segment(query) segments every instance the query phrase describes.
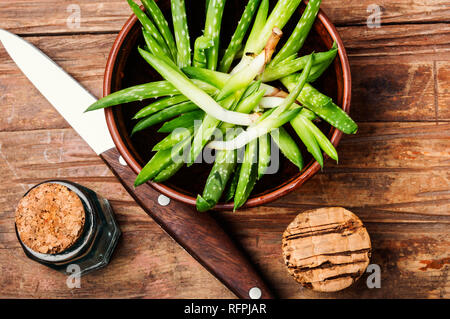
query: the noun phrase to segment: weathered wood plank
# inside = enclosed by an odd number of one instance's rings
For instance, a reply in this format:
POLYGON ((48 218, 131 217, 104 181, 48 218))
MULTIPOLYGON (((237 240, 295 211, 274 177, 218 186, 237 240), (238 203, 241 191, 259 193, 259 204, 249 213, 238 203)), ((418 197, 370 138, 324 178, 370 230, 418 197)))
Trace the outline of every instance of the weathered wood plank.
MULTIPOLYGON (((281 296, 293 298, 312 297, 449 297, 448 276, 445 263, 439 269, 427 268, 425 263, 446 257, 449 238, 450 178, 448 174, 449 152, 449 124, 391 123, 362 123, 358 135, 344 138, 339 149, 341 156, 339 166, 328 160, 325 172, 318 175, 297 191, 267 206, 231 213, 216 213, 236 239, 241 242, 281 296), (344 206, 354 210, 367 226, 375 248, 372 261, 382 267, 382 288, 370 290, 365 285, 365 276, 356 286, 332 296, 316 294, 300 288, 285 271, 280 252, 281 233, 297 212, 314 207, 335 205, 344 206)), ((95 296, 114 297, 230 297, 230 293, 224 288, 162 232, 140 209, 118 183, 105 166, 71 129, 13 132, 0 132, 0 172, 6 182, 0 185, 1 198, 0 203, 0 249, 2 273, 9 275, 0 278, 1 296, 46 297, 70 296, 81 297, 95 296), (13 213, 15 205, 25 190, 35 183, 50 178, 67 178, 90 187, 111 200, 125 235, 110 267, 86 278, 80 290, 71 291, 66 288, 64 277, 26 260, 20 249, 13 230, 13 213)))
MULTIPOLYGON (((53 128, 63 128, 69 126, 58 113, 27 79, 20 71, 0 45, 0 104, 4 114, 0 119, 0 130, 7 130, 53 128)), ((109 51, 114 41, 115 35, 84 35, 82 36, 47 37, 37 37, 28 39, 70 74, 93 94, 99 98, 102 94, 102 83, 104 70, 109 51)))
POLYGON ((352 103, 350 115, 356 122, 367 121, 436 121, 434 79, 433 62, 422 61, 408 62, 383 61, 377 62, 369 58, 351 62, 352 76, 352 103))
MULTIPOLYGON (((339 165, 327 160, 324 171, 297 191, 276 202, 289 205, 296 203, 330 205, 340 205, 350 207, 397 204, 449 200, 450 196, 449 188, 450 180, 448 173, 450 158, 450 124, 390 123, 362 123, 359 134, 352 136, 345 136, 338 149, 340 157, 339 165), (426 180, 426 184, 419 181, 426 180)), ((101 184, 117 185, 112 188, 104 188, 105 196, 118 201, 132 201, 124 191, 119 191, 116 180, 103 163, 71 128, 61 130, 10 132, 0 133, 0 151, 2 176, 8 177, 9 182, 0 185, 1 193, 9 193, 12 197, 4 196, 0 201, 0 210, 12 210, 22 191, 43 179, 54 178, 68 178, 81 181, 94 188, 101 184), (11 190, 16 186, 16 192, 11 190)), ((445 213, 445 205, 435 212, 445 213)), ((410 212, 420 212, 419 206, 410 212)))
MULTIPOLYGON (((79 0, 75 3, 69 0, 65 0, 57 2, 49 0, 34 1, 30 0, 20 0, 18 1, 0 3, 0 27, 22 34, 67 33, 100 32, 116 32, 120 30, 126 19, 130 16, 131 12, 125 0, 99 1, 79 0), (68 6, 76 4, 81 16, 79 27, 74 27, 72 18, 75 11, 68 6)), ((450 2, 446 0, 429 0, 425 1, 419 0, 399 0, 393 1, 381 0, 376 2, 381 11, 381 24, 448 21, 450 14, 450 2)), ((342 1, 336 0, 324 0, 322 5, 323 9, 336 25, 365 25, 370 15, 375 12, 370 6, 375 3, 371 0, 356 1, 350 5, 343 5, 342 1)))
POLYGON ((432 260, 438 261, 449 256, 447 249, 449 243, 448 222, 436 225, 432 223, 426 224, 419 222, 406 222, 398 223, 386 214, 365 210, 355 211, 365 224, 369 232, 374 249, 371 262, 380 265, 382 271, 381 278, 381 289, 368 289, 366 285, 367 274, 365 274, 355 286, 333 295, 315 293, 292 284, 293 280, 289 278, 281 257, 280 245, 281 241, 281 235, 285 228, 300 211, 312 208, 312 206, 295 206, 290 209, 277 207, 276 211, 269 207, 258 208, 235 214, 226 219, 229 228, 237 231, 236 237, 241 238, 245 247, 269 276, 270 280, 278 290, 281 296, 288 298, 391 298, 436 298, 448 296, 450 290, 447 270, 449 265, 444 262, 438 269, 425 268, 426 263, 432 260), (251 218, 246 217, 251 214, 251 218))
POLYGON ((0 218, 0 272, 0 297, 5 298, 107 298, 113 297, 123 298, 234 298, 233 294, 229 291, 168 236, 139 208, 114 205, 114 209, 122 230, 122 236, 109 266, 81 278, 81 289, 69 289, 66 284, 67 277, 62 274, 30 260, 25 256, 15 237, 12 216, 0 218))
POLYGON ((105 32, 117 32, 132 13, 126 1, 122 0, 100 1, 93 1, 85 0, 77 1, 65 0, 56 2, 51 0, 41 0, 37 1, 23 0, 11 2, 2 1, 0 4, 0 27, 21 34, 38 34, 61 33, 105 32), (78 12, 80 19, 79 27, 75 22, 78 12))
POLYGON ((436 80, 435 82, 436 102, 436 112, 439 118, 444 119, 450 119, 450 63, 447 59, 447 61, 439 61, 434 64, 436 80))
MULTIPOLYGON (((297 191, 267 206, 230 213, 215 213, 237 241, 241 243, 281 296, 288 298, 385 298, 450 297, 449 259, 450 187, 450 123, 450 28, 448 24, 450 2, 445 0, 379 1, 382 11, 382 27, 370 29, 365 24, 369 13, 366 8, 374 1, 365 0, 346 5, 336 0, 324 0, 322 6, 339 28, 351 61, 353 81, 352 115, 360 124, 358 135, 344 137, 338 149, 340 158, 339 165, 327 160, 325 169, 297 191), (298 212, 309 208, 338 205, 347 207, 356 213, 368 227, 374 249, 372 262, 380 265, 382 270, 382 289, 368 289, 365 284, 367 274, 353 287, 332 295, 317 294, 301 288, 287 274, 281 255, 281 233, 298 212)), ((234 296, 165 234, 134 202, 103 163, 22 75, 1 46, 0 51, 0 171, 2 182, 0 188, 0 297, 70 297, 222 298, 234 296), (123 232, 123 237, 109 267, 82 279, 82 289, 68 290, 64 276, 28 260, 24 255, 15 237, 13 220, 15 205, 26 190, 37 182, 51 178, 67 178, 91 188, 111 200, 123 232)), ((76 1, 81 9, 81 28, 70 28, 67 23, 69 1, 41 1, 20 0, 0 3, 0 27, 23 34, 71 74, 95 95, 100 96, 106 59, 117 32, 131 13, 125 1, 76 1), (48 34, 53 36, 31 36, 48 34)))
POLYGON ((357 134, 353 135, 345 136, 338 146, 339 156, 340 157, 339 164, 330 161, 327 167, 330 169, 348 168, 363 169, 372 169, 383 168, 387 170, 399 168, 414 170, 420 170, 425 166, 430 169, 439 168, 444 168, 449 164, 450 154, 449 148, 450 144, 450 124, 446 123, 368 123, 360 124, 357 134))
POLYGON ((435 23, 433 24, 388 25, 377 28, 370 29, 370 28, 358 26, 338 27, 338 30, 342 38, 351 60, 355 60, 359 58, 370 58, 374 60, 378 59, 388 61, 392 59, 413 62, 416 60, 417 56, 425 60, 428 56, 428 61, 441 60, 448 60, 450 57, 450 48, 448 44, 450 37, 450 25, 447 23, 435 23))
POLYGON ((450 155, 449 151, 450 141, 450 128, 448 124, 388 123, 369 123, 361 124, 359 134, 352 136, 345 136, 338 149, 340 157, 339 164, 328 161, 323 172, 308 182, 305 187, 282 198, 276 203, 292 205, 299 203, 331 206, 338 205, 361 209, 396 211, 409 213, 447 215, 450 210, 450 178, 449 171, 450 155))
MULTIPOLYGON (((10 242, 11 247, 1 247, 0 252, 1 260, 12 261, 0 265, 3 275, 0 284, 2 297, 103 297, 135 297, 158 298, 186 297, 197 298, 221 298, 233 296, 172 241, 138 209, 123 207, 113 204, 124 234, 110 266, 82 279, 82 289, 69 290, 65 283, 66 277, 26 259, 19 247, 12 232, 2 233, 2 242, 10 242)), ((277 209, 260 207, 256 209, 235 214, 222 214, 223 221, 236 239, 241 242, 281 297, 288 298, 362 298, 423 297, 444 298, 449 296, 449 283, 446 263, 438 263, 448 252, 448 224, 438 228, 432 224, 426 224, 427 229, 424 233, 424 224, 387 222, 383 223, 360 214, 369 231, 374 249, 371 263, 379 264, 382 271, 382 289, 368 289, 365 283, 367 274, 353 287, 332 295, 314 293, 302 288, 291 279, 287 273, 281 257, 281 232, 302 208, 301 207, 277 209), (434 260, 437 268, 427 267, 434 260)))
POLYGON ((381 11, 381 23, 426 22, 448 21, 450 4, 448 0, 427 0, 423 1, 417 0, 408 1, 400 0, 391 1, 387 0, 376 1, 368 0, 363 0, 350 3, 344 3, 338 0, 324 0, 321 6, 334 23, 341 25, 344 24, 360 24, 365 25, 370 15, 376 12, 370 6, 376 5, 380 7, 381 11))
MULTIPOLYGON (((448 81, 446 63, 450 58, 450 30, 448 26, 441 31, 427 26, 413 26, 408 38, 401 26, 387 26, 380 29, 387 30, 367 33, 360 28, 352 27, 342 28, 342 32, 350 57, 353 79, 352 116, 358 121, 423 121, 450 120, 448 109, 448 81), (435 40, 436 46, 431 47, 422 40, 426 33, 435 40), (415 50, 420 50, 421 54, 415 54, 415 50), (441 108, 441 112, 436 112, 437 108, 441 108), (370 41, 365 40, 370 34, 370 41)), ((8 131, 47 128, 62 128, 67 127, 66 123, 20 72, 2 48, 0 48, 0 105, 4 115, 0 119, 0 131, 8 131)), ((96 96, 101 96, 103 72, 107 56, 116 36, 112 34, 92 35, 33 37, 27 38, 52 58, 71 74, 96 96), (83 48, 81 58, 79 50, 73 48, 83 48)))
POLYGON ((351 116, 357 121, 426 121, 449 120, 447 97, 449 80, 446 76, 446 61, 450 61, 450 26, 445 24, 428 25, 384 26, 378 29, 369 29, 361 27, 349 27, 339 28, 349 56, 351 66, 353 83, 351 116), (439 107, 445 111, 438 112, 439 107))
POLYGON ((372 170, 351 170, 340 172, 340 170, 330 171, 320 174, 310 181, 308 185, 280 199, 277 203, 282 206, 286 205, 294 206, 300 203, 323 206, 343 206, 360 209, 366 208, 376 210, 396 211, 421 214, 448 215, 450 204, 450 196, 449 187, 450 177, 448 173, 448 168, 441 170, 425 170, 421 172, 405 170, 396 172, 388 169, 372 170))
POLYGON ((0 191, 2 195, 0 202, 0 264, 0 296, 5 297, 34 297, 45 298, 80 297, 99 297, 194 298, 233 298, 234 295, 230 292, 169 237, 137 206, 105 165, 78 136, 72 129, 22 132, 11 138, 1 135, 0 140, 0 171, 2 175, 2 181, 11 181, 2 184, 0 191), (110 266, 95 273, 82 278, 82 289, 67 289, 65 276, 33 262, 26 258, 15 236, 14 227, 14 207, 21 195, 37 180, 45 180, 49 178, 68 178, 96 190, 101 195, 111 200, 123 234, 110 266), (26 179, 25 183, 16 181, 21 176, 26 179), (21 149, 27 151, 17 152, 21 149), (207 287, 203 286, 208 281, 207 287))

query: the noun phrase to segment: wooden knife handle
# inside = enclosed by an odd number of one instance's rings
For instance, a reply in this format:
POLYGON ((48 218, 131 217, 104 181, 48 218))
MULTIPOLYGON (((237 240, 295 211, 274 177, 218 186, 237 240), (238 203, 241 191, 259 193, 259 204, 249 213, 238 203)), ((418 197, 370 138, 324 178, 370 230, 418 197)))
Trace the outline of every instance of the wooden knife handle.
MULTIPOLYGON (((100 155, 130 194, 145 211, 150 216, 173 238, 191 255, 211 273, 240 298, 250 299, 249 291, 254 287, 261 289, 261 298, 274 298, 274 296, 257 273, 249 261, 209 213, 198 213, 195 208, 172 199, 167 206, 163 206, 158 203, 159 193, 146 183, 136 188, 133 186, 136 175, 132 169, 119 163, 120 154, 114 147, 100 155)), ((258 289, 253 289, 252 294, 258 295, 258 289)))

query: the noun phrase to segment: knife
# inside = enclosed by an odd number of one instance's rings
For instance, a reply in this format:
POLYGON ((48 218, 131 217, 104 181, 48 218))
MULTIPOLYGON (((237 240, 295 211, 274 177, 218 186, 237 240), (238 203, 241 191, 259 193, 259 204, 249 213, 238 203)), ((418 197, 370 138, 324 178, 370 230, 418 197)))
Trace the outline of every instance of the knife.
POLYGON ((136 175, 121 158, 109 133, 103 112, 98 111, 83 113, 97 99, 54 62, 38 49, 28 42, 6 30, 0 29, 0 40, 8 53, 20 69, 31 82, 97 154, 101 157, 130 194, 143 209, 150 216, 176 241, 201 264, 235 294, 241 298, 248 299, 273 298, 274 296, 242 251, 238 248, 210 214, 200 213, 190 206, 167 198, 160 194, 147 183, 136 188, 133 186, 136 175))

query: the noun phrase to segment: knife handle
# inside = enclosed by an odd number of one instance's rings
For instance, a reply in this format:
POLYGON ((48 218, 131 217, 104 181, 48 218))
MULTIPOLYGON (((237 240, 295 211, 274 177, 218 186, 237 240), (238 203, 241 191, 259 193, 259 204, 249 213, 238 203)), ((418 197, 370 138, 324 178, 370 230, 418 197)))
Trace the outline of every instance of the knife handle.
POLYGON ((204 267, 240 298, 249 299, 256 296, 261 292, 261 298, 275 298, 249 261, 209 213, 199 213, 195 208, 172 199, 167 206, 163 206, 158 203, 159 193, 148 184, 144 184, 134 189, 134 181, 137 176, 132 169, 125 165, 120 164, 119 160, 120 154, 114 147, 100 155, 112 171, 130 194, 143 209, 150 216, 178 243, 204 267))

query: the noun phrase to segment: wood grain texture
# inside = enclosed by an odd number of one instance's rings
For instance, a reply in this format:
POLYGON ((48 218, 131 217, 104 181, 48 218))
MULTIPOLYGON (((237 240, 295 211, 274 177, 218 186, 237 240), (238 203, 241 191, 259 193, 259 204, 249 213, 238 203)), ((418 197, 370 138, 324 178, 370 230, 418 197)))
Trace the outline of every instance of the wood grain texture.
MULTIPOLYGON (((323 8, 336 23, 347 48, 352 68, 353 85, 352 116, 359 121, 359 134, 344 137, 339 146, 339 165, 327 160, 324 170, 295 192, 267 206, 231 213, 214 213, 230 234, 245 249, 281 298, 450 298, 449 260, 450 230, 450 62, 449 1, 438 0, 418 1, 379 1, 383 11, 382 28, 366 28, 367 6, 374 1, 351 1, 323 0, 323 8), (379 264, 382 270, 381 289, 369 289, 366 285, 367 273, 354 286, 334 294, 322 294, 303 289, 287 274, 281 254, 281 235, 286 227, 300 211, 325 206, 344 206, 357 214, 365 224, 372 240, 373 252, 371 262, 379 264)), ((17 69, 0 46, 0 177, 0 297, 48 297, 233 298, 233 294, 203 268, 159 228, 132 199, 103 162, 89 148, 17 69), (81 289, 68 289, 62 275, 27 259, 17 242, 13 228, 13 212, 18 201, 25 191, 35 183, 52 178, 64 178, 83 184, 111 200, 123 233, 123 237, 109 267, 84 277, 81 289)), ((116 34, 129 15, 126 1, 78 1, 82 10, 81 30, 70 30, 66 23, 68 1, 39 0, 31 1, 0 2, 0 27, 23 34, 71 74, 96 96, 101 96, 102 79, 107 56, 116 34)))
MULTIPOLYGON (((20 34, 40 34, 81 33, 118 32, 126 19, 131 15, 131 11, 125 1, 119 0, 103 1, 77 0, 76 2, 69 0, 58 1, 50 0, 20 0, 12 2, 0 2, 0 21, 2 21, 2 27, 20 34), (81 19, 79 28, 70 27, 68 20, 73 12, 67 9, 72 3, 79 6, 81 19), (27 19, 19 19, 19 14, 27 19)), ((446 0, 399 0, 395 1, 381 0, 376 2, 381 11, 382 23, 397 23, 448 22, 450 14, 450 1, 446 0)), ((337 25, 347 25, 352 24, 365 25, 370 13, 369 6, 375 3, 371 0, 354 1, 350 4, 342 5, 342 1, 336 0, 324 0, 321 7, 337 25)))
POLYGON ((126 1, 118 0, 104 1, 76 0, 78 1, 66 0, 61 1, 45 0, 36 1, 28 0, 21 0, 13 2, 2 1, 0 4, 0 19, 2 22, 2 27, 15 33, 24 34, 45 34, 99 32, 115 32, 119 31, 125 20, 132 13, 126 1), (78 27, 72 23, 71 15, 78 12, 80 13, 80 23, 78 27), (71 9, 70 5, 76 5, 75 9, 71 9))
MULTIPOLYGON (((56 128, 70 127, 54 108, 49 106, 46 100, 21 72, 1 45, 0 52, 0 104, 4 113, 0 120, 0 130, 14 130, 56 128), (24 87, 30 88, 24 91, 24 87)), ((63 68, 93 94, 99 98, 102 94, 102 79, 109 51, 114 41, 115 35, 83 35, 77 36, 32 37, 28 39, 63 68), (81 59, 79 54, 81 48, 83 53, 81 59)))

